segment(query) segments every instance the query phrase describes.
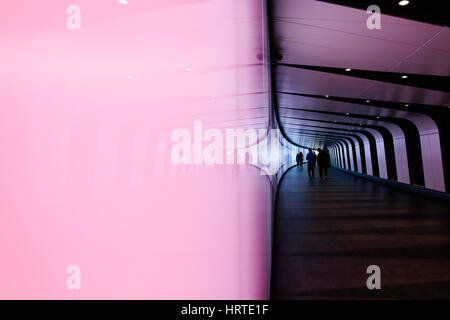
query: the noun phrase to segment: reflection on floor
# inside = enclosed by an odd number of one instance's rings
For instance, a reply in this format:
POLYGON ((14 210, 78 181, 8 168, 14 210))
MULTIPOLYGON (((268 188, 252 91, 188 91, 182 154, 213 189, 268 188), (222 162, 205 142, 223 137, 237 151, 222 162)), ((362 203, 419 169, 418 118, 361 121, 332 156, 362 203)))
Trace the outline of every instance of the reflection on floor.
POLYGON ((316 167, 316 180, 308 180, 306 168, 296 167, 287 172, 280 186, 275 226, 271 298, 278 299, 433 299, 450 298, 450 209, 448 204, 426 199, 419 196, 361 179, 334 169, 330 169, 328 181, 319 181, 316 167), (365 284, 370 275, 365 272, 369 265, 378 265, 381 269, 381 290, 369 290, 365 284))

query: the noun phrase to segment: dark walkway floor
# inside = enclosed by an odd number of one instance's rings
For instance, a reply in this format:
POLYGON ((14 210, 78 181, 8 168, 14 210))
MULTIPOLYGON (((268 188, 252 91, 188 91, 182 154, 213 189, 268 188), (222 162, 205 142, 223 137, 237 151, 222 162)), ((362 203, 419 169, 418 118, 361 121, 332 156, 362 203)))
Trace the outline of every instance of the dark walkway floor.
POLYGON ((450 205, 426 199, 419 196, 361 179, 334 169, 330 170, 328 182, 321 182, 317 179, 309 182, 306 168, 295 167, 288 172, 282 180, 279 195, 274 237, 274 249, 272 279, 272 299, 366 299, 376 298, 399 299, 429 299, 450 298, 450 205), (378 265, 381 269, 381 290, 369 290, 366 286, 366 268, 370 265, 378 265))

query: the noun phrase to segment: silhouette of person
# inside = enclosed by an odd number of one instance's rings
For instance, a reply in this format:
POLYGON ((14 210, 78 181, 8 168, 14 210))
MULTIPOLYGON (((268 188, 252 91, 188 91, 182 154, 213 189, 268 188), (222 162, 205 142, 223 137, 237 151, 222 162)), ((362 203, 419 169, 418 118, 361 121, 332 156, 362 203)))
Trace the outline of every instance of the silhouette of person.
POLYGON ((297 153, 296 158, 297 165, 302 165, 303 163, 303 154, 304 153, 301 152, 297 153))
POLYGON ((318 148, 317 163, 318 166, 320 179, 322 180, 323 175, 327 181, 327 171, 331 164, 330 163, 330 158, 329 154, 327 150, 323 150, 320 148, 318 148))
POLYGON ((310 149, 307 150, 309 151, 306 157, 306 159, 308 162, 308 170, 309 180, 314 179, 314 170, 316 162, 316 156, 314 152, 310 149))

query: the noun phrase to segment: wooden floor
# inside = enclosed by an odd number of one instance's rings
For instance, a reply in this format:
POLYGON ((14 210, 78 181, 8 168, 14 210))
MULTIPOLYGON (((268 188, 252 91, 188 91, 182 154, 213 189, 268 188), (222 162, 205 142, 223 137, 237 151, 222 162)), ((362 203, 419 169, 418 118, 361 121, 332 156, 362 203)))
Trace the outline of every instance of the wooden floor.
POLYGON ((450 299, 450 209, 448 204, 430 200, 414 194, 391 188, 350 175, 334 169, 330 169, 328 181, 319 181, 316 167, 316 180, 308 180, 306 168, 295 167, 286 173, 280 185, 275 222, 271 293, 272 299, 450 299), (367 275, 366 268, 370 265, 378 265, 381 269, 381 290, 369 290, 366 285, 367 275))

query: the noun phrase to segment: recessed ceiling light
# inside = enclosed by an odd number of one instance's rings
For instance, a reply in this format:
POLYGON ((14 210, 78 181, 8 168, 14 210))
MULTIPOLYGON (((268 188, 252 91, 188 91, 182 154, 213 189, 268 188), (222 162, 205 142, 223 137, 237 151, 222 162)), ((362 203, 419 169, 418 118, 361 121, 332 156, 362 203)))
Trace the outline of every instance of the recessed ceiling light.
POLYGON ((351 69, 350 68, 346 68, 345 71, 351 71, 351 69))
POLYGON ((126 4, 124 5, 128 4, 128 1, 126 0, 119 0, 118 2, 121 4, 126 4))
POLYGON ((366 100, 367 103, 371 102, 369 101, 371 100, 366 100))
POLYGON ((405 79, 409 77, 407 75, 403 75, 402 78, 405 79))
POLYGON ((375 118, 379 119, 381 117, 378 116, 375 118))
POLYGON ((192 68, 188 67, 184 69, 186 70, 184 71, 188 71, 188 72, 192 70, 192 68))
POLYGON ((405 104, 405 107, 408 107, 409 105, 410 104, 405 104))
POLYGON ((401 6, 405 6, 409 4, 409 1, 407 0, 401 0, 398 4, 401 6))

